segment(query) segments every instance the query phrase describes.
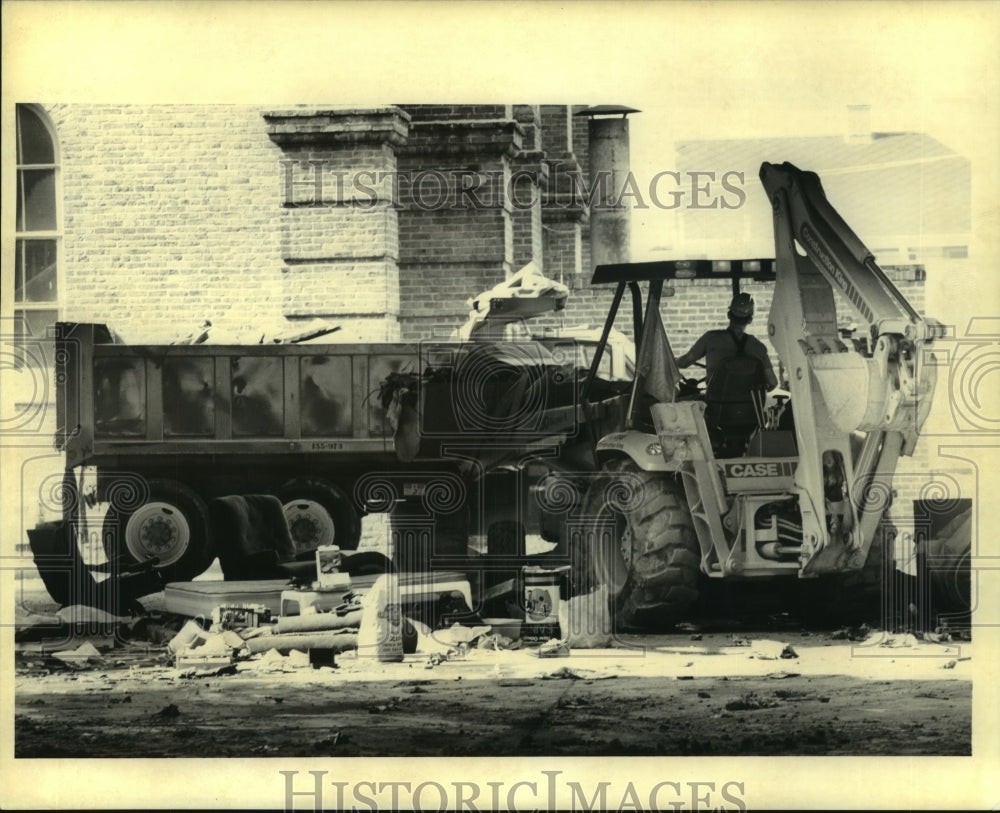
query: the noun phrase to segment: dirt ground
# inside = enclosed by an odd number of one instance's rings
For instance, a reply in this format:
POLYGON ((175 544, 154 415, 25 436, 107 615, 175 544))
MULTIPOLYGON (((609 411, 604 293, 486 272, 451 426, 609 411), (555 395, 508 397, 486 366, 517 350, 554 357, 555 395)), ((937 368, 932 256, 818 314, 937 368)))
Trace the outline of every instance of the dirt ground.
MULTIPOLYGON (((760 603, 727 591, 731 604, 715 598, 698 608, 698 621, 657 635, 619 635, 608 650, 574 649, 567 658, 540 659, 535 651, 472 649, 462 657, 431 664, 429 653, 449 648, 434 639, 421 639, 419 651, 398 664, 382 664, 348 651, 337 656, 336 667, 294 666, 287 657, 267 666, 258 657, 236 663, 226 674, 192 677, 174 668, 166 644, 185 619, 164 614, 162 594, 142 599, 151 615, 114 637, 88 636, 71 641, 23 639, 15 651, 15 756, 28 758, 417 756, 854 755, 969 755, 972 749, 972 680, 974 642, 962 635, 935 641, 923 635, 888 634, 867 627, 820 624, 809 614, 784 612, 785 603, 760 603), (89 642, 97 647, 98 657, 71 665, 51 655, 89 642)), ((22 612, 51 613, 56 609, 38 579, 22 581, 18 598, 22 612)))
POLYGON ((98 648, 102 657, 69 667, 36 645, 22 645, 16 659, 15 756, 20 757, 150 757, 595 755, 970 755, 972 642, 933 643, 892 636, 852 642, 829 632, 741 631, 625 636, 610 650, 574 650, 568 658, 540 659, 533 652, 472 650, 463 658, 434 665, 420 652, 397 664, 379 664, 347 652, 338 656, 336 668, 276 664, 286 671, 266 672, 255 660, 240 663, 227 674, 191 678, 171 667, 164 647, 134 643, 98 648), (796 656, 772 659, 774 643, 788 644, 796 656))

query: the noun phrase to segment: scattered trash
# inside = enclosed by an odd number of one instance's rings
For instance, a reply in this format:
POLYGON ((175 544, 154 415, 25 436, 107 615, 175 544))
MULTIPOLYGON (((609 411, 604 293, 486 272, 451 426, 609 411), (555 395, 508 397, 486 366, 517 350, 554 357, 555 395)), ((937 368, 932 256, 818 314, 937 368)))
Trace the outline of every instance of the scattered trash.
POLYGON ((708 692, 704 691, 698 691, 697 696, 702 699, 710 699, 711 696, 708 692))
POLYGON ((308 651, 293 650, 288 653, 288 661, 291 666, 300 668, 309 666, 311 665, 308 651))
POLYGON ((239 634, 234 631, 226 631, 221 634, 223 642, 231 648, 238 651, 244 648, 245 644, 243 639, 239 634))
POLYGON ((919 646, 919 642, 913 634, 908 633, 900 635, 889 635, 881 633, 884 637, 879 644, 879 646, 891 648, 911 648, 919 646))
POLYGON ((570 648, 581 649, 609 648, 612 643, 612 626, 609 608, 608 586, 603 584, 591 592, 575 596, 559 603, 558 618, 561 636, 570 648))
POLYGON ((514 640, 503 635, 496 633, 482 636, 478 640, 477 648, 483 650, 499 651, 510 650, 517 650, 521 648, 521 642, 518 640, 514 640))
MULTIPOLYGON (((319 748, 326 748, 335 747, 341 739, 341 732, 337 730, 331 737, 317 742, 314 747, 319 748)), ((348 742, 348 737, 344 735, 344 741, 348 742)))
POLYGON ((51 656, 61 661, 73 665, 84 665, 93 661, 96 662, 102 661, 103 657, 98 649, 89 642, 84 642, 76 650, 54 652, 51 656))
POLYGON ((551 639, 538 648, 537 652, 538 658, 561 658, 570 656, 570 646, 566 640, 551 639))
POLYGON ((359 607, 342 613, 337 611, 315 613, 296 616, 290 616, 279 618, 273 629, 273 633, 280 634, 298 632, 335 630, 360 627, 363 612, 359 607))
POLYGON ((169 651, 175 654, 184 650, 195 647, 206 640, 206 633, 197 622, 190 620, 182 628, 167 645, 169 651))
POLYGON ((489 633, 493 629, 489 626, 466 627, 460 624, 456 623, 450 627, 432 632, 431 635, 435 641, 449 646, 453 646, 461 644, 468 644, 480 637, 489 633))
POLYGON ((843 627, 836 630, 830 635, 831 639, 836 640, 862 641, 868 638, 872 632, 872 628, 868 624, 863 624, 857 627, 843 627))
POLYGON ((37 613, 18 605, 15 609, 15 642, 21 642, 35 640, 39 640, 46 637, 57 635, 63 627, 65 622, 58 615, 37 613))
POLYGON ((198 670, 215 669, 228 666, 233 663, 233 658, 231 654, 218 655, 216 654, 190 654, 190 652, 186 652, 177 656, 175 663, 176 668, 183 671, 190 670, 198 670))
POLYGON ((752 657, 763 660, 786 659, 797 658, 798 656, 794 649, 788 643, 772 640, 762 639, 752 641, 750 645, 752 650, 752 657))
POLYGON ((468 652, 468 646, 465 644, 461 644, 457 647, 452 647, 445 651, 434 652, 429 654, 425 668, 432 668, 448 661, 460 661, 465 660, 468 652))
POLYGON ((801 673, 797 673, 784 671, 780 671, 778 672, 770 673, 766 676, 771 679, 785 679, 799 677, 801 676, 801 673))
POLYGON ((547 675, 544 675, 542 679, 546 680, 555 679, 562 679, 579 680, 584 679, 581 675, 567 667, 563 667, 547 675))
POLYGON ((230 662, 226 663, 218 662, 223 659, 188 659, 179 664, 177 668, 180 670, 179 677, 183 679, 211 677, 215 677, 236 674, 237 670, 237 664, 230 662))
POLYGON ((399 705, 401 698, 395 698, 387 703, 374 706, 368 708, 368 714, 379 714, 396 709, 399 705))
POLYGON ((167 719, 174 719, 180 716, 179 708, 174 704, 169 704, 158 712, 154 713, 155 716, 167 719))
POLYGON ((313 631, 312 632, 263 635, 245 638, 244 643, 251 653, 261 653, 273 650, 286 653, 295 650, 305 652, 312 649, 325 649, 340 652, 358 649, 358 633, 350 630, 313 631))
POLYGON ((230 629, 220 633, 214 632, 205 632, 195 621, 188 621, 168 644, 168 649, 174 656, 174 666, 182 672, 181 677, 206 677, 235 673, 235 667, 233 663, 237 656, 246 653, 245 641, 235 632, 230 629))
POLYGON ((258 627, 271 621, 271 611, 262 604, 234 604, 232 605, 221 605, 214 608, 212 614, 212 631, 232 630, 258 627))
POLYGON ((530 679, 502 679, 499 683, 499 687, 525 687, 534 685, 534 681, 530 679))
POLYGON ((257 658, 250 661, 249 667, 252 671, 261 672, 288 672, 293 671, 294 667, 288 658, 276 650, 272 649, 267 651, 257 658))
POLYGON ((703 639, 703 635, 701 633, 697 633, 690 636, 690 640, 695 641, 700 641, 703 639))
POLYGON ((808 693, 800 691, 783 689, 779 689, 774 692, 774 696, 782 700, 793 701, 803 700, 809 697, 808 693))
POLYGON ((751 692, 743 695, 740 699, 726 703, 725 709, 729 711, 755 710, 778 707, 779 703, 774 699, 762 697, 755 693, 751 692))
POLYGON ((114 628, 121 622, 128 620, 128 616, 118 616, 92 606, 84 605, 71 605, 57 609, 56 616, 67 624, 78 626, 114 628))

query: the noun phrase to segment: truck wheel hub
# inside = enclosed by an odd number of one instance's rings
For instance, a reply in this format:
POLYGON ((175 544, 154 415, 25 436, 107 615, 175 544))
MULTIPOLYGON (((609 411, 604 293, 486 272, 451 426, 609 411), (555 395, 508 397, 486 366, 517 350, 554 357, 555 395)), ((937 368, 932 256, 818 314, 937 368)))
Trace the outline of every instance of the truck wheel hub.
POLYGON ((125 528, 126 546, 133 557, 139 561, 144 561, 155 556, 160 567, 170 565, 178 561, 187 549, 191 538, 189 526, 182 512, 170 504, 159 502, 152 502, 140 507, 130 518, 125 528))
POLYGON ((292 540, 298 553, 313 550, 320 546, 334 544, 335 536, 335 525, 326 509, 317 502, 310 500, 297 500, 284 504, 284 512, 292 540))

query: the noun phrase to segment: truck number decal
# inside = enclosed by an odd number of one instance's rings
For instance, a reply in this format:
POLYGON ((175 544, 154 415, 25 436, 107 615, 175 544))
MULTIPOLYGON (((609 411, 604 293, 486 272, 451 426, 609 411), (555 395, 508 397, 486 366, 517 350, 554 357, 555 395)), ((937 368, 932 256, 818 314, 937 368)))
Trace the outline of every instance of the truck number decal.
POLYGON ((313 451, 339 451, 344 449, 344 445, 342 442, 328 441, 315 441, 311 443, 310 448, 313 451))

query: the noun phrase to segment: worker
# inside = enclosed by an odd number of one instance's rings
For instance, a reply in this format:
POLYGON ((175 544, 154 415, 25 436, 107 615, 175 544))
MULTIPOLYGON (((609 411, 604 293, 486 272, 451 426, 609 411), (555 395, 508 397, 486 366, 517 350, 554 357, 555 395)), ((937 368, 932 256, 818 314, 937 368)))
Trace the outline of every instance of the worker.
POLYGON ((689 351, 676 359, 678 368, 684 368, 704 358, 706 369, 706 422, 718 456, 731 457, 743 454, 749 434, 757 427, 763 425, 763 390, 773 390, 778 383, 765 345, 746 331, 754 316, 754 300, 748 293, 738 293, 732 299, 727 314, 729 321, 728 328, 710 330, 703 334, 689 351))

